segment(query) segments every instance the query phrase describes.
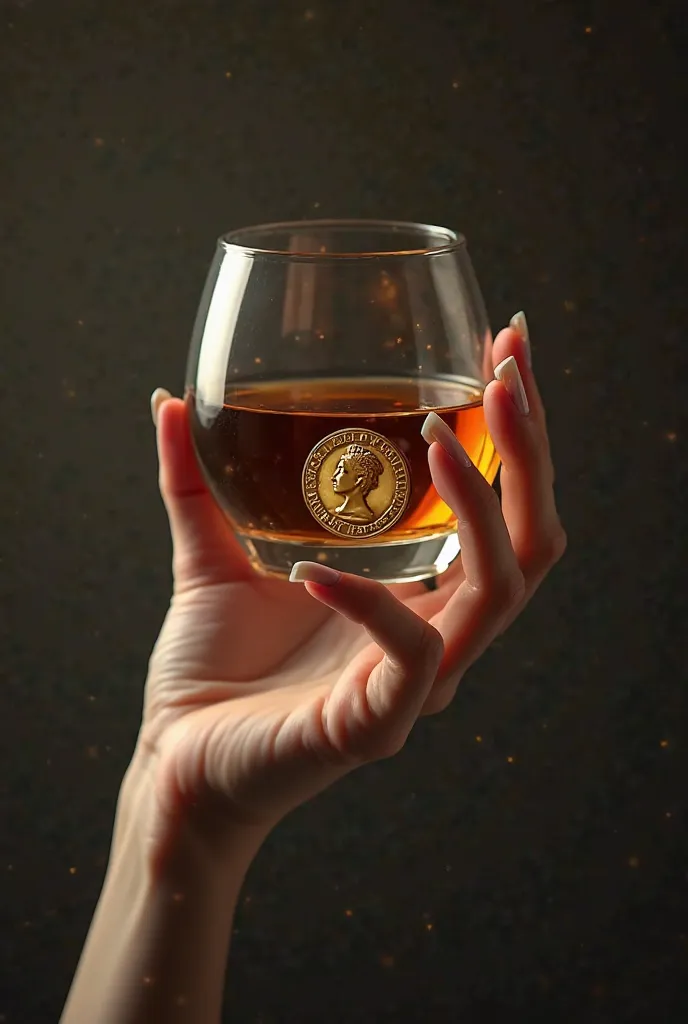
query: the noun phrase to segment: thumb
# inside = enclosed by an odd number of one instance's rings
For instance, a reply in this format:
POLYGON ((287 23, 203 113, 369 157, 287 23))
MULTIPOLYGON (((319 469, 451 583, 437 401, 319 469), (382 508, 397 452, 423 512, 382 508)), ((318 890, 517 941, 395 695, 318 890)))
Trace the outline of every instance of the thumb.
POLYGON ((151 412, 157 431, 160 491, 169 518, 173 547, 173 567, 176 592, 203 585, 231 582, 251 578, 252 570, 244 553, 233 534, 229 523, 218 507, 208 489, 197 462, 191 435, 187 403, 158 388, 151 397, 151 412))

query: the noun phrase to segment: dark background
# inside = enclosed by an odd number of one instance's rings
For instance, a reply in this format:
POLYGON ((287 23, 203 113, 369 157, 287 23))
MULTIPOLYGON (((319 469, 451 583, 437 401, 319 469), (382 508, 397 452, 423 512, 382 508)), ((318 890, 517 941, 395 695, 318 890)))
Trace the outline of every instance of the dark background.
POLYGON ((250 872, 235 926, 226 1018, 237 1021, 679 1022, 688 1007, 688 862, 686 838, 684 575, 680 547, 686 484, 684 397, 687 307, 680 56, 687 39, 678 4, 401 0, 185 0, 4 0, 0 5, 1 648, 0 1022, 55 1022, 63 1003, 102 881, 117 790, 136 736, 146 664, 170 594, 169 541, 158 491, 148 396, 157 384, 181 390, 187 343, 216 235, 231 227, 273 219, 324 216, 392 217, 445 223, 465 231, 495 328, 521 307, 529 314, 537 373, 548 404, 569 553, 527 612, 469 675, 449 712, 422 723, 399 758, 357 773, 282 824, 250 872))

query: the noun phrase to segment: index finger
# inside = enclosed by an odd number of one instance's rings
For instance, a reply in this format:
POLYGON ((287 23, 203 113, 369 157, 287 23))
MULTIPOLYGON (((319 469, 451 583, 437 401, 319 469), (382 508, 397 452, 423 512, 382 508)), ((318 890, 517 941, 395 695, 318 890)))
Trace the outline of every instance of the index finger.
POLYGON ((346 667, 327 698, 323 718, 329 737, 339 751, 350 756, 383 757, 400 749, 415 722, 434 681, 443 651, 442 639, 435 628, 395 598, 384 585, 370 579, 342 573, 319 563, 297 562, 292 569, 291 582, 304 582, 313 597, 349 620, 362 626, 376 645, 346 667))

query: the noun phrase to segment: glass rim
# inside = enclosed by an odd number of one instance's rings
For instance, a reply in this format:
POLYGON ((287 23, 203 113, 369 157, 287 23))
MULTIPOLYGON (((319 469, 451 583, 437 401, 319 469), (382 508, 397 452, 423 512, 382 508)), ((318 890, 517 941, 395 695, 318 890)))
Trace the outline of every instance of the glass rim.
POLYGON ((325 262, 333 260, 359 260, 389 258, 430 257, 456 252, 467 244, 464 236, 446 227, 409 221, 366 219, 346 219, 317 219, 274 222, 248 226, 230 231, 219 237, 218 244, 228 252, 240 253, 250 258, 281 259, 287 261, 302 261, 325 262), (350 228, 356 230, 369 230, 388 231, 391 239, 395 233, 404 232, 444 236, 446 244, 414 248, 398 249, 391 248, 372 251, 345 252, 297 250, 292 251, 275 248, 266 248, 243 243, 240 237, 261 232, 273 232, 293 230, 329 230, 339 228, 350 228))

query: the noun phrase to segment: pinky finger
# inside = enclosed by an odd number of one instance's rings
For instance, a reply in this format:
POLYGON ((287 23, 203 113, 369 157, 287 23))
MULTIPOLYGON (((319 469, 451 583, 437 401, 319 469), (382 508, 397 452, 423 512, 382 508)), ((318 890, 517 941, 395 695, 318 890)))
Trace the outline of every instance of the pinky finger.
POLYGON ((330 738, 343 754, 371 759, 388 756, 400 749, 419 715, 434 682, 444 651, 441 635, 434 627, 399 601, 383 585, 371 580, 339 572, 317 563, 299 562, 294 565, 290 579, 294 582, 304 582, 313 597, 354 623, 362 625, 379 650, 372 649, 346 667, 327 700, 327 710, 332 716, 327 725, 330 738))

